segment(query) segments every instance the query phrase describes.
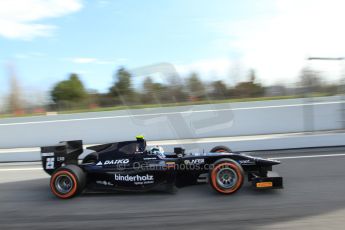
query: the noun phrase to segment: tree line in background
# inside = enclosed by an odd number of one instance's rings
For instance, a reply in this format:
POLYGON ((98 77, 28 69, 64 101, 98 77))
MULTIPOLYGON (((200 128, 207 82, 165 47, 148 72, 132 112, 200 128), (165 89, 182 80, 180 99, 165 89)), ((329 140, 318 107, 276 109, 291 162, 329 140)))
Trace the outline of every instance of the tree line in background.
POLYGON ((71 74, 69 78, 56 84, 51 91, 51 97, 54 102, 56 107, 62 109, 68 109, 68 107, 84 106, 95 106, 104 107, 122 105, 153 104, 161 104, 181 102, 195 102, 207 100, 221 100, 233 98, 258 97, 264 96, 265 90, 263 86, 257 82, 254 71, 251 71, 248 81, 239 83, 233 87, 227 86, 224 82, 219 80, 209 83, 204 83, 196 73, 192 73, 185 80, 175 75, 169 76, 166 84, 155 82, 152 77, 146 77, 142 83, 142 87, 134 87, 133 77, 129 71, 122 67, 116 71, 114 78, 114 83, 109 88, 107 93, 88 92, 84 85, 76 74, 71 74))
POLYGON ((51 97, 53 101, 52 109, 69 109, 91 107, 89 108, 102 107, 119 106, 123 105, 126 106, 142 104, 161 104, 185 102, 195 102, 209 100, 217 100, 271 96, 303 95, 315 93, 321 93, 329 95, 335 95, 338 91, 339 85, 330 85, 323 82, 319 73, 307 68, 303 69, 300 76, 298 87, 293 90, 287 88, 281 85, 268 87, 262 86, 257 80, 254 69, 249 72, 247 81, 240 82, 233 86, 229 86, 222 81, 218 80, 211 82, 203 82, 197 73, 191 73, 187 78, 183 79, 176 75, 169 76, 165 84, 156 82, 148 75, 144 80, 141 87, 133 87, 133 77, 130 72, 121 66, 116 72, 114 78, 114 82, 109 88, 108 93, 98 93, 94 91, 86 89, 84 85, 76 74, 71 74, 69 78, 56 84, 51 91, 51 97))
POLYGON ((227 85, 224 81, 218 80, 207 82, 202 81, 197 73, 192 73, 188 76, 184 78, 174 75, 168 77, 165 83, 154 82, 154 78, 148 76, 142 81, 140 86, 129 71, 121 66, 114 75, 114 82, 109 87, 107 93, 98 93, 97 91, 87 89, 77 74, 71 73, 68 79, 59 82, 50 90, 51 103, 44 108, 40 107, 24 108, 23 103, 20 99, 20 92, 14 72, 10 70, 11 82, 11 92, 8 97, 9 112, 19 115, 26 113, 41 113, 47 110, 55 110, 92 109, 100 107, 125 106, 148 104, 166 104, 186 102, 195 103, 207 101, 232 99, 283 96, 296 96, 301 97, 317 95, 334 95, 338 93, 344 93, 345 86, 343 83, 335 84, 325 84, 320 73, 307 68, 302 70, 296 87, 288 88, 283 85, 278 85, 265 87, 259 83, 254 70, 250 70, 246 81, 239 82, 232 86, 227 85))

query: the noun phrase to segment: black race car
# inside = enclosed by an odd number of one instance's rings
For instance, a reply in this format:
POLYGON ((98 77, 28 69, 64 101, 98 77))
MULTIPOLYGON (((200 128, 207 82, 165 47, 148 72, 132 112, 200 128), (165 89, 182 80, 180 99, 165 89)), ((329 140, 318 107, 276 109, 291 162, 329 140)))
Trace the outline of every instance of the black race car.
POLYGON ((135 140, 92 146, 86 149, 91 150, 82 161, 77 158, 84 152, 81 140, 61 142, 57 145, 53 146, 41 147, 41 152, 43 168, 51 177, 50 182, 51 191, 59 198, 66 199, 81 193, 84 189, 103 190, 109 189, 119 191, 145 191, 162 188, 172 191, 179 187, 201 183, 209 182, 214 190, 222 194, 232 194, 240 189, 246 176, 255 188, 283 188, 283 179, 272 172, 272 166, 281 163, 278 161, 254 157, 239 153, 234 153, 226 147, 220 146, 215 147, 208 153, 193 153, 187 154, 183 148, 174 148, 174 152, 166 154, 161 147, 156 146, 149 150, 146 149, 146 142, 141 135, 135 140))

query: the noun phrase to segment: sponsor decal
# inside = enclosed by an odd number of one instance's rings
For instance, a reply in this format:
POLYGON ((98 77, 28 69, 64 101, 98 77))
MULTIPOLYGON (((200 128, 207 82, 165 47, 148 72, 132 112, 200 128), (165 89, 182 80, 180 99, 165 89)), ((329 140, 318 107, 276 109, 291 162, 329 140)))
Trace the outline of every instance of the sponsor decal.
POLYGON ((55 167, 54 168, 55 162, 55 161, 54 157, 50 157, 52 158, 47 158, 46 161, 46 169, 54 169, 55 167))
POLYGON ((145 152, 141 151, 135 151, 134 154, 143 154, 145 152))
POLYGON ((104 165, 112 165, 121 164, 125 164, 129 163, 129 159, 118 159, 116 160, 106 160, 104 163, 104 165))
POLYGON ((242 165, 252 165, 256 163, 250 160, 239 160, 238 162, 242 165))
POLYGON ((100 161, 96 164, 97 166, 108 165, 114 165, 123 164, 127 164, 129 163, 129 159, 118 159, 116 160, 109 160, 103 161, 105 162, 100 161))
POLYGON ((154 176, 152 175, 147 174, 145 175, 136 175, 132 176, 127 174, 128 175, 115 174, 114 177, 115 181, 133 182, 136 185, 149 184, 154 183, 154 176))
POLYGON ((193 159, 189 160, 184 160, 184 162, 186 165, 197 164, 203 164, 204 163, 204 159, 193 159))
POLYGON ((40 155, 45 156, 54 156, 54 153, 43 153, 40 155))
POLYGON ((145 160, 156 160, 158 158, 154 157, 149 157, 151 158, 142 158, 145 160))
POLYGON ((165 163, 167 167, 168 168, 175 168, 175 162, 167 162, 165 163))
POLYGON ((59 162, 63 162, 65 159, 65 157, 57 157, 57 161, 59 162))
POLYGON ((273 187, 273 183, 271 182, 257 182, 256 185, 257 188, 264 188, 273 187))
POLYGON ((108 181, 96 181, 96 184, 98 184, 106 186, 113 186, 115 185, 108 181))

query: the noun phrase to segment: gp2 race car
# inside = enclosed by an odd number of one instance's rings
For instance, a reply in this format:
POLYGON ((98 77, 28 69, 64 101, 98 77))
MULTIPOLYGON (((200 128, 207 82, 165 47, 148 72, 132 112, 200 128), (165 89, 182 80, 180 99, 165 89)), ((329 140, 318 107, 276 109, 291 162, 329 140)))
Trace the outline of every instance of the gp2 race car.
POLYGON ((41 147, 41 153, 43 168, 45 172, 51 175, 50 186, 52 193, 61 199, 67 199, 82 193, 85 189, 98 190, 133 191, 147 191, 162 187, 170 192, 179 187, 209 182, 213 189, 222 194, 232 194, 239 190, 244 182, 246 174, 254 187, 262 189, 267 188, 283 188, 283 178, 273 174, 271 166, 280 164, 279 161, 260 158, 232 152, 227 147, 217 146, 208 153, 193 153, 187 154, 183 148, 178 147, 171 153, 165 153, 161 147, 154 147, 150 150, 146 150, 146 141, 140 135, 137 140, 112 143, 87 147, 91 151, 82 161, 77 158, 84 152, 81 140, 61 142, 57 145, 53 146, 41 147))

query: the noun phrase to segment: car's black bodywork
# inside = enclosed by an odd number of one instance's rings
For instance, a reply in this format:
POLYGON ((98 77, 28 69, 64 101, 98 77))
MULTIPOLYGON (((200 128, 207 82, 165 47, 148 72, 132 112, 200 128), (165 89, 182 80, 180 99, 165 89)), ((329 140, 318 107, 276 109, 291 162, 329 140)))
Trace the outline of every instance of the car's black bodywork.
MULTIPOLYGON (((217 152, 203 153, 196 153, 186 154, 182 148, 175 148, 173 153, 164 153, 164 157, 150 153, 146 148, 146 141, 143 139, 138 139, 134 141, 126 141, 88 147, 87 149, 92 151, 81 161, 77 159, 83 152, 83 148, 82 141, 72 141, 60 142, 58 145, 45 147, 41 148, 42 161, 44 170, 53 177, 58 171, 71 165, 78 166, 81 170, 84 178, 83 188, 100 189, 107 189, 131 191, 146 191, 154 189, 158 186, 179 187, 205 182, 217 179, 210 176, 214 166, 219 166, 219 170, 225 167, 234 167, 233 174, 225 175, 224 178, 227 179, 232 175, 239 180, 242 173, 248 174, 248 179, 256 188, 283 188, 282 178, 277 176, 271 176, 272 166, 281 163, 277 161, 255 157, 239 153, 223 152, 227 150, 218 149, 217 152)), ((51 187, 53 188, 55 182, 51 182, 51 187)), ((241 187, 242 183, 237 185, 241 187)), ((229 180, 224 182, 230 183, 229 180)), ((73 174, 74 171, 69 170, 73 174)), ((219 189, 215 189, 222 193, 219 189)))

